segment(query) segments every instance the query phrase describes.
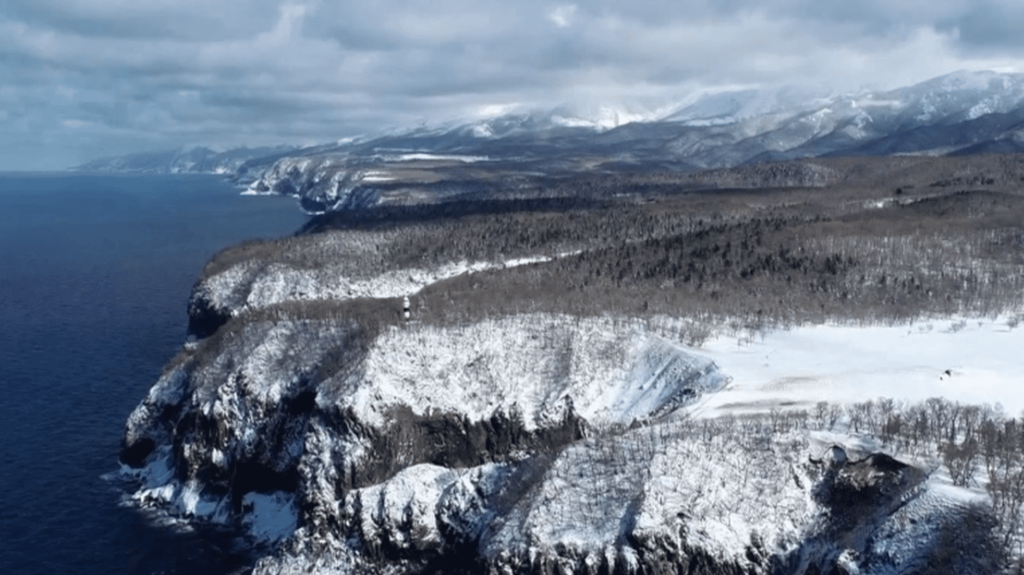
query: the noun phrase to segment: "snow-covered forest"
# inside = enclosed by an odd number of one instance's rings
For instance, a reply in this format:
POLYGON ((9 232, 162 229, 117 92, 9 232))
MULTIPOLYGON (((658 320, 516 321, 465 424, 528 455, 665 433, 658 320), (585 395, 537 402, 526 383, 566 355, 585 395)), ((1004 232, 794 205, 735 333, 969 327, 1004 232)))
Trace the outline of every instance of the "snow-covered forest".
POLYGON ((1015 156, 843 159, 720 170, 697 176, 644 174, 558 180, 533 199, 384 207, 318 216, 292 238, 244 243, 220 253, 208 263, 190 299, 190 338, 127 422, 121 459, 137 486, 134 501, 195 525, 230 526, 253 546, 255 572, 766 573, 1014 573, 1024 566, 1024 397, 1017 350, 1024 348, 1024 162, 1015 156))

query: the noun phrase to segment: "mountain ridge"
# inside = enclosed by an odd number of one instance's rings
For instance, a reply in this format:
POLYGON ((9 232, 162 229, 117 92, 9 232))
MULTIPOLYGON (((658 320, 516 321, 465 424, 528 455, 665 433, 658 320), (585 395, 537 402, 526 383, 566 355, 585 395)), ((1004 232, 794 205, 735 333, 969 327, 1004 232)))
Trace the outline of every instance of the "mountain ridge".
POLYGON ((933 155, 1015 152, 1024 149, 1024 75, 989 72, 958 72, 895 90, 829 96, 786 89, 772 91, 742 90, 706 95, 683 107, 654 116, 620 115, 610 108, 600 109, 589 117, 576 116, 566 107, 537 112, 514 111, 494 118, 464 122, 454 120, 432 126, 299 148, 291 147, 240 149, 217 153, 204 148, 141 154, 92 162, 77 169, 171 173, 203 171, 224 174, 252 194, 294 195, 306 211, 314 213, 487 196, 519 197, 525 189, 545 187, 545 179, 593 174, 676 172, 688 173, 772 162, 842 156, 933 155), (624 118, 636 118, 641 121, 620 122, 624 118))
POLYGON ((876 132, 890 134, 925 125, 947 126, 993 113, 1006 113, 1019 107, 1024 100, 1024 75, 960 71, 905 87, 889 90, 823 96, 818 93, 787 88, 772 90, 743 89, 703 95, 690 104, 658 113, 633 113, 608 107, 587 112, 564 106, 543 110, 515 111, 492 118, 473 120, 449 120, 436 124, 305 147, 237 148, 218 153, 202 147, 160 152, 147 152, 92 161, 73 169, 132 169, 145 161, 172 160, 181 172, 208 170, 208 163, 185 164, 182 157, 200 152, 203 157, 233 155, 255 160, 289 150, 299 155, 349 152, 365 156, 369 150, 380 148, 402 149, 411 145, 410 151, 471 150, 487 148, 486 142, 508 139, 523 144, 522 140, 554 140, 566 145, 577 138, 626 129, 644 139, 643 128, 655 131, 654 139, 661 138, 659 127, 677 130, 688 128, 715 132, 726 126, 742 125, 736 139, 777 132, 781 126, 797 123, 834 128, 828 132, 854 127, 862 131, 866 123, 889 122, 888 129, 876 132))

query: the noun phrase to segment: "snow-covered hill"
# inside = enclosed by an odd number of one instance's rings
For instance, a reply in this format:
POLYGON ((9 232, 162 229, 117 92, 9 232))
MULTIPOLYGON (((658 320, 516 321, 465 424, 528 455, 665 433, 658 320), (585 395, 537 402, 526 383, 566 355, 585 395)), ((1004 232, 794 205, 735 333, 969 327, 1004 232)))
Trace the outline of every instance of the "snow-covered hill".
MULTIPOLYGON (((536 312, 458 322, 395 321, 372 329, 358 318, 358 305, 401 306, 400 298, 457 275, 545 260, 542 255, 421 270, 407 265, 371 265, 395 238, 393 232, 350 231, 307 238, 302 245, 336 266, 304 265, 289 243, 267 245, 285 251, 265 266, 256 246, 247 261, 215 263, 195 289, 193 314, 221 314, 220 323, 184 347, 127 421, 122 456, 125 474, 135 480, 134 502, 193 524, 226 524, 242 531, 258 554, 255 573, 587 572, 800 573, 824 572, 869 573, 925 572, 938 563, 957 573, 991 573, 997 556, 988 500, 981 492, 950 486, 930 461, 879 454, 869 439, 839 428, 826 434, 743 413, 806 408, 808 382, 824 386, 804 331, 766 335, 756 344, 743 333, 716 332, 703 347, 688 346, 678 317, 574 316, 536 312), (309 315, 302 306, 322 306, 309 315)), ((886 346, 877 329, 832 327, 834 364, 847 379, 900 367, 894 358, 854 344, 886 346)), ((1015 378, 1013 365, 981 357, 954 368, 964 386, 993 370, 1015 378)), ((986 331, 1004 350, 1021 345, 1021 330, 986 331)), ((939 326, 952 350, 976 333, 939 326)), ((918 370, 941 377, 942 364, 918 370)))
POLYGON ((141 482, 134 500, 196 522, 234 523, 276 552, 258 562, 256 573, 327 572, 419 572, 431 566, 474 564, 487 571, 620 570, 630 572, 690 564, 698 572, 795 572, 837 563, 877 574, 950 555, 958 573, 988 573, 986 558, 967 551, 990 545, 985 530, 960 533, 957 526, 967 519, 984 522, 986 498, 928 479, 927 469, 878 456, 819 460, 828 445, 800 430, 780 437, 766 424, 729 424, 677 416, 730 381, 700 350, 689 350, 640 322, 532 315, 444 329, 411 324, 384 331, 361 353, 355 327, 329 321, 250 324, 227 341, 201 343, 169 370, 130 418, 125 438, 127 456, 141 482))

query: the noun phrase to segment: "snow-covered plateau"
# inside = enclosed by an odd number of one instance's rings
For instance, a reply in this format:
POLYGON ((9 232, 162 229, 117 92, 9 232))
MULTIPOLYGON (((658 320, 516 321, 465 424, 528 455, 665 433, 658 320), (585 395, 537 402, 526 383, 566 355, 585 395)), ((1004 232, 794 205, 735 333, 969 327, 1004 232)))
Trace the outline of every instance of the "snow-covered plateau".
POLYGON ((1021 370, 1021 352, 1024 348, 1024 329, 1017 328, 1014 317, 921 320, 904 325, 851 327, 831 325, 803 327, 738 341, 734 338, 720 338, 707 342, 702 352, 735 379, 729 389, 708 399, 701 407, 704 416, 749 411, 767 411, 785 406, 808 406, 824 398, 834 402, 853 402, 880 397, 916 402, 932 397, 943 397, 966 404, 999 404, 1010 414, 1024 413, 1024 374, 1021 370))
MULTIPOLYGON (((304 268, 299 265, 238 263, 203 278, 193 294, 192 312, 221 318, 173 360, 127 421, 121 457, 126 473, 137 481, 134 501, 197 524, 227 524, 244 532, 256 551, 254 573, 416 573, 431 572, 546 573, 989 573, 996 570, 989 496, 975 488, 954 487, 932 459, 897 452, 838 423, 818 432, 746 414, 802 409, 823 398, 850 403, 883 396, 911 400, 941 395, 975 403, 1000 403, 1012 410, 1024 409, 1021 374, 1014 350, 1024 349, 1024 331, 1010 318, 931 321, 893 327, 812 326, 755 334, 718 332, 698 347, 688 346, 680 317, 636 319, 607 315, 579 316, 537 312, 448 323, 406 321, 368 330, 354 319, 271 317, 257 311, 296 302, 399 298, 450 276, 545 260, 541 255, 490 263, 455 262, 435 269, 304 268)), ((377 249, 370 240, 323 248, 346 249, 368 257, 377 249)))

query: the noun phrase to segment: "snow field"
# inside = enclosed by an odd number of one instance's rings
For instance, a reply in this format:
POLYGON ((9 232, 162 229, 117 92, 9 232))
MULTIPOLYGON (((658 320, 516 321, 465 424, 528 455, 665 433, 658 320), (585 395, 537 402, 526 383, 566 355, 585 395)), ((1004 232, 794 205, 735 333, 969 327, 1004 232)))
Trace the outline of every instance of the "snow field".
POLYGON ((1008 327, 1006 318, 980 319, 956 318, 915 322, 911 325, 858 327, 831 325, 797 327, 744 341, 721 337, 707 341, 699 352, 717 363, 722 371, 733 378, 728 388, 710 397, 695 413, 701 417, 712 417, 733 413, 761 413, 780 408, 806 408, 819 401, 850 403, 881 397, 918 402, 931 397, 941 397, 967 404, 1001 404, 1008 413, 1020 413, 1024 408, 1024 329, 1008 327))

